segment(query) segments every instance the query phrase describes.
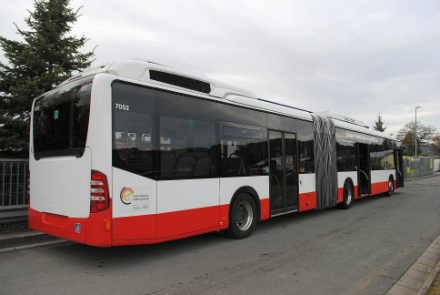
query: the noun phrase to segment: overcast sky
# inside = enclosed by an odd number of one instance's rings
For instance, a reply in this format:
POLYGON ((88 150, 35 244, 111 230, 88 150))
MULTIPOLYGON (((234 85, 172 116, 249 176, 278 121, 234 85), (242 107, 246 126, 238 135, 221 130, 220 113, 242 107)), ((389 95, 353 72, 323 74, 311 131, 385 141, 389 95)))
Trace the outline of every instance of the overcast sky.
MULTIPOLYGON (((71 34, 90 38, 84 51, 91 51, 96 44, 96 59, 92 66, 98 66, 114 61, 138 57, 204 75, 254 92, 258 97, 279 102, 312 111, 331 111, 361 120, 371 128, 380 112, 387 127, 386 133, 395 133, 407 123, 414 120, 414 107, 421 106, 417 113, 418 121, 435 126, 440 131, 440 0, 360 1, 313 0, 295 1, 215 1, 117 0, 96 1, 72 0, 70 6, 74 8, 84 6, 81 10, 82 15, 74 26, 71 34)), ((14 22, 22 29, 28 29, 23 20, 33 9, 33 0, 1 0, 2 6, 0 13, 0 35, 9 39, 22 40, 16 33, 14 22)), ((0 61, 7 62, 1 50, 0 61)))

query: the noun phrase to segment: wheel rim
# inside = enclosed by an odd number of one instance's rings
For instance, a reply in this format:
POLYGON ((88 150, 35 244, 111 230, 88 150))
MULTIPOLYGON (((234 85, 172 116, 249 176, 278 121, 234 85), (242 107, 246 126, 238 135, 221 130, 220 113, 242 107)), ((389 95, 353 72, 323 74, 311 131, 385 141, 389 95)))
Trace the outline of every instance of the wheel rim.
POLYGON ((393 185, 392 181, 389 181, 389 192, 392 193, 393 191, 393 185))
POLYGON ((252 207, 248 202, 244 201, 238 205, 235 216, 237 226, 241 231, 245 231, 249 229, 252 223, 253 219, 253 211, 252 207))
POLYGON ((350 204, 352 200, 352 191, 350 187, 348 185, 346 188, 346 196, 347 196, 346 200, 346 204, 350 204))

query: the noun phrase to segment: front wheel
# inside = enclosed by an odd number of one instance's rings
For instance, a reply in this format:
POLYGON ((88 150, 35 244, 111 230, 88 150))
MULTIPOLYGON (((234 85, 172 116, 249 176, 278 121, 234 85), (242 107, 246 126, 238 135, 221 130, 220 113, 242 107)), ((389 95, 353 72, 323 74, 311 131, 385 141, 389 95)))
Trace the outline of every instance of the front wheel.
POLYGON ((257 208, 254 199, 248 194, 240 194, 234 201, 231 208, 230 215, 230 223, 229 227, 226 231, 226 234, 231 237, 238 239, 246 238, 251 235, 256 225, 257 219, 257 208))
POLYGON ((338 204, 339 208, 345 209, 349 209, 351 207, 354 197, 354 190, 352 185, 348 182, 347 181, 344 185, 344 191, 343 189, 344 198, 343 202, 342 202, 338 204))

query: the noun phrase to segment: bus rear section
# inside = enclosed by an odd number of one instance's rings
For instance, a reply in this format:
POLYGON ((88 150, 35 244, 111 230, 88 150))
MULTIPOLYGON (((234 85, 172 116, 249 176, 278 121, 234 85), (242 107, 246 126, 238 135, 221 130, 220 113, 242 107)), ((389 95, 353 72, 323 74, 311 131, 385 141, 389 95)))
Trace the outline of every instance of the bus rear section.
POLYGON ((100 171, 92 170, 92 149, 86 145, 89 121, 92 82, 93 76, 58 87, 36 99, 34 103, 30 144, 31 148, 30 157, 31 182, 30 189, 32 196, 29 207, 29 224, 30 228, 55 236, 95 246, 111 246, 111 216, 109 190, 107 176, 100 171))

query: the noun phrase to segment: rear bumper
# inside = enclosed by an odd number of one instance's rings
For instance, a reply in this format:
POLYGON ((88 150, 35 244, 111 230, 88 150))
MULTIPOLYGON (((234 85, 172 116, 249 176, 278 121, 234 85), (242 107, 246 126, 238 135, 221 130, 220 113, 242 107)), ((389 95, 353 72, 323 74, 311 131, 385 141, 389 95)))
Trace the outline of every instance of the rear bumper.
POLYGON ((29 205, 29 228, 46 233, 50 235, 93 246, 104 247, 110 247, 112 240, 112 229, 111 210, 110 208, 104 211, 90 214, 89 218, 71 218, 64 216, 41 212, 34 210, 29 205))

